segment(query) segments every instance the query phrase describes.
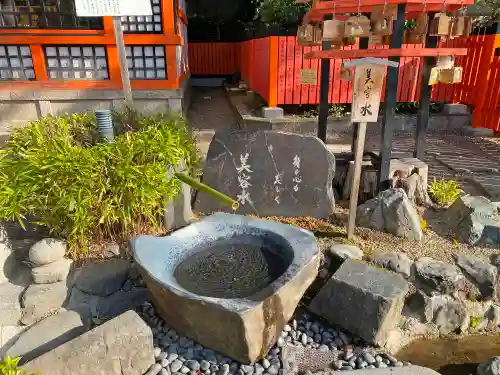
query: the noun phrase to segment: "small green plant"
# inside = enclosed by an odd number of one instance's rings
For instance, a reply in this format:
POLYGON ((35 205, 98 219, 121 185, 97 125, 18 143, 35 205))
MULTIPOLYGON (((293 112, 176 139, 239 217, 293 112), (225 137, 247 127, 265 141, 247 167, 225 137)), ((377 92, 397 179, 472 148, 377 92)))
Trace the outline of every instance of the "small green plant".
POLYGON ((444 180, 446 179, 437 180, 434 177, 434 181, 429 185, 429 194, 432 200, 442 207, 447 207, 457 199, 464 191, 460 189, 458 181, 452 180, 444 180))
POLYGON ((115 238, 116 234, 133 235, 140 228, 160 229, 165 205, 179 193, 180 183, 179 178, 168 178, 166 173, 182 161, 191 172, 199 161, 194 139, 190 134, 184 119, 174 114, 147 116, 128 111, 116 117, 115 141, 110 143, 100 141, 97 135, 93 114, 79 114, 63 117, 46 117, 31 123, 13 133, 11 139, 0 153, 0 220, 16 220, 22 225, 26 217, 36 217, 37 223, 50 229, 54 236, 66 239, 74 255, 85 253, 90 242, 98 238, 106 240, 115 238))
POLYGON ((427 233, 428 225, 427 219, 426 221, 423 217, 420 217, 420 226, 422 230, 423 233, 427 233))
POLYGON ((419 108, 419 102, 398 102, 396 105, 395 111, 396 113, 405 114, 416 114, 419 108))
MULTIPOLYGON (((1 362, 0 360, 0 375, 28 375, 27 371, 25 369, 18 367, 19 362, 21 359, 21 357, 10 358, 9 356, 5 356, 1 362)), ((34 374, 30 374, 33 375, 40 375, 40 373, 36 373, 34 374)))
POLYGON ((472 328, 476 328, 478 324, 482 321, 482 317, 480 316, 473 316, 475 317, 471 317, 470 323, 470 327, 472 328))
POLYGON ((329 108, 329 116, 333 117, 338 118, 346 116, 347 112, 348 112, 348 108, 347 104, 339 104, 333 103, 335 104, 331 104, 329 108))

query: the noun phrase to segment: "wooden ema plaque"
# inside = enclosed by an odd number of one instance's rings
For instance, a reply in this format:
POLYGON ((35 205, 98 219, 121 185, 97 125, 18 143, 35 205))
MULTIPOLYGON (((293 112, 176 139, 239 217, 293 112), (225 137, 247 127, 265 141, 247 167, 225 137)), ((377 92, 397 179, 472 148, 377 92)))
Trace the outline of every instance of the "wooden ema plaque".
POLYGON ((304 85, 317 85, 317 76, 318 74, 316 69, 301 69, 300 74, 300 83, 304 85))
POLYGON ((377 122, 378 118, 381 94, 385 75, 385 66, 367 63, 365 63, 356 67, 354 75, 353 94, 353 99, 351 113, 351 122, 377 122))

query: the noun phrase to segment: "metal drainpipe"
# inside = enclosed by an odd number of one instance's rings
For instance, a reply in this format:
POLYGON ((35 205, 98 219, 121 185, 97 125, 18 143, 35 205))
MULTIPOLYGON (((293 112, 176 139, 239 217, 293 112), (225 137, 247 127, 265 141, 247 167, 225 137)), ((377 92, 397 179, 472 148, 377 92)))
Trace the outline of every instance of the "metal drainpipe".
POLYGON ((99 110, 95 110, 95 115, 97 128, 100 134, 102 139, 104 139, 108 142, 113 142, 114 138, 114 132, 111 111, 106 109, 101 109, 99 110))

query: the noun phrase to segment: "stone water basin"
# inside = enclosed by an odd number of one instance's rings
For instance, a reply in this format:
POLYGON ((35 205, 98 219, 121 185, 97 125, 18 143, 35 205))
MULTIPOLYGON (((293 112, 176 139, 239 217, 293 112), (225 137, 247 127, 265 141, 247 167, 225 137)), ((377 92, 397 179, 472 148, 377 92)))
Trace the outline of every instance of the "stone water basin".
POLYGON ((271 346, 275 344, 285 324, 292 316, 303 294, 317 276, 320 255, 314 235, 310 232, 290 225, 232 214, 216 213, 165 237, 139 236, 130 242, 134 258, 151 293, 157 310, 173 329, 205 346, 224 354, 242 363, 251 363, 265 356, 271 346))

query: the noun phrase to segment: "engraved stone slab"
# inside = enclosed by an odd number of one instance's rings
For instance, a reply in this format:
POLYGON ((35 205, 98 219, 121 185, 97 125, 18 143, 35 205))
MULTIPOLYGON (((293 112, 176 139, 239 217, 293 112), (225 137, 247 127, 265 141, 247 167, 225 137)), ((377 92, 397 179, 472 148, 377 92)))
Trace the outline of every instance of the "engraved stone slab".
MULTIPOLYGON (((243 214, 253 213, 263 216, 309 216, 317 218, 325 218, 333 213, 334 203, 332 184, 335 168, 335 157, 317 137, 263 130, 253 132, 239 131, 222 131, 215 134, 208 151, 203 178, 204 183, 238 201, 240 206, 236 213, 243 214)), ((232 212, 231 207, 225 203, 204 192, 198 192, 195 210, 207 213, 218 211, 232 212)))

